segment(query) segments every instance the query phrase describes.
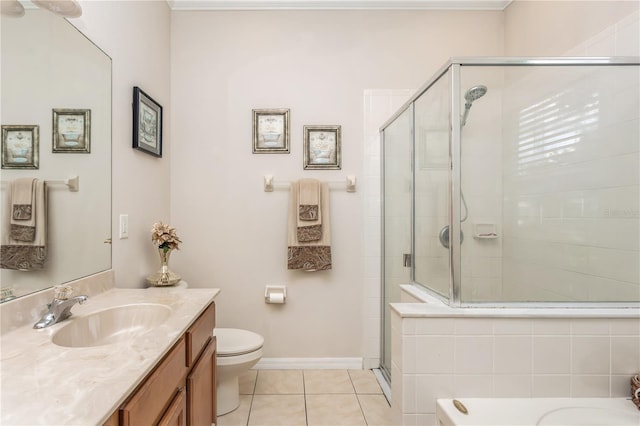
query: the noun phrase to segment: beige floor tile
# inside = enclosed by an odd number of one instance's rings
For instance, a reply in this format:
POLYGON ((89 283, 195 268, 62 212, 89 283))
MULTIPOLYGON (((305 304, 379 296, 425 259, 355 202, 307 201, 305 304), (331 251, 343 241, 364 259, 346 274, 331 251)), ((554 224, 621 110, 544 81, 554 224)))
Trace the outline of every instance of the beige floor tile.
POLYGON ((371 370, 349 370, 348 372, 354 387, 357 394, 382 394, 382 390, 375 376, 371 370))
POLYGON ((303 374, 301 370, 258 370, 255 392, 256 395, 299 394, 304 394, 303 374))
POLYGON ((249 414, 251 407, 252 395, 240 395, 240 403, 239 407, 235 410, 222 416, 218 416, 217 426, 246 426, 248 422, 249 414))
POLYGON ((322 395, 306 395, 307 415, 308 426, 347 426, 366 425, 361 409, 355 394, 324 394, 322 395))
POLYGON ((248 425, 253 426, 306 426, 306 421, 305 400, 304 395, 254 395, 248 425))
POLYGON ((392 426, 391 417, 391 408, 384 395, 366 394, 359 394, 357 397, 365 417, 366 422, 368 426, 392 426))
POLYGON ((239 376, 239 389, 241 395, 251 395, 254 393, 256 380, 257 376, 257 370, 252 369, 239 376))
POLYGON ((332 394, 355 393, 355 391, 352 384, 347 370, 304 370, 304 387, 306 395, 313 394, 332 394))

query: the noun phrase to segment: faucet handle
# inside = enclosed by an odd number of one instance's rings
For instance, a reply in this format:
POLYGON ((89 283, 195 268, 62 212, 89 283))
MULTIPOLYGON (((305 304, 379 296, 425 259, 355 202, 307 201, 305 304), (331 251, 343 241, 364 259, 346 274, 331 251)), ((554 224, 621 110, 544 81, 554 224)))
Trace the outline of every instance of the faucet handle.
POLYGON ((54 286, 54 298, 60 300, 67 300, 69 296, 73 293, 73 289, 71 286, 67 285, 58 285, 54 286))

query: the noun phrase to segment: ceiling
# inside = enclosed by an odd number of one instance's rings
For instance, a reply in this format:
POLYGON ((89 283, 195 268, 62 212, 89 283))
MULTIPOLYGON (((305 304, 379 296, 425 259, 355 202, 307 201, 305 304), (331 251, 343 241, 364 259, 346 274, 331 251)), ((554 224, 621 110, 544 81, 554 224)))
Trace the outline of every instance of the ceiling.
POLYGON ((504 10, 512 0, 166 0, 173 11, 218 10, 342 10, 460 10, 504 10))

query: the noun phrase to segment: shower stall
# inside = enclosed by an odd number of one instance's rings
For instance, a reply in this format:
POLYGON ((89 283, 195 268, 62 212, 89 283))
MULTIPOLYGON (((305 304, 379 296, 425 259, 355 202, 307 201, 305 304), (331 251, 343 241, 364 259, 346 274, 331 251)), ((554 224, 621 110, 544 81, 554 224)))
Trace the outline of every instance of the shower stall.
POLYGON ((401 301, 399 285, 410 284, 454 307, 546 307, 639 306, 640 298, 640 58, 636 57, 560 58, 466 58, 450 60, 381 127, 382 157, 382 265, 383 295, 381 370, 390 378, 390 324, 389 303, 401 301))

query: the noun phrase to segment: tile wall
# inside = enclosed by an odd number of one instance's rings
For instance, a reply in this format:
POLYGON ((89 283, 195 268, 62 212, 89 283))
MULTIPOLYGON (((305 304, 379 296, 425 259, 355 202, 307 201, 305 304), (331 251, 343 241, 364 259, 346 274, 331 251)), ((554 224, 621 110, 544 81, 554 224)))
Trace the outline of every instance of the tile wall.
POLYGON ((402 318, 395 312, 391 323, 393 335, 392 408, 394 424, 411 425, 436 425, 435 406, 436 398, 471 397, 628 397, 630 392, 629 379, 640 370, 640 320, 636 318, 599 319, 589 318, 402 318))

